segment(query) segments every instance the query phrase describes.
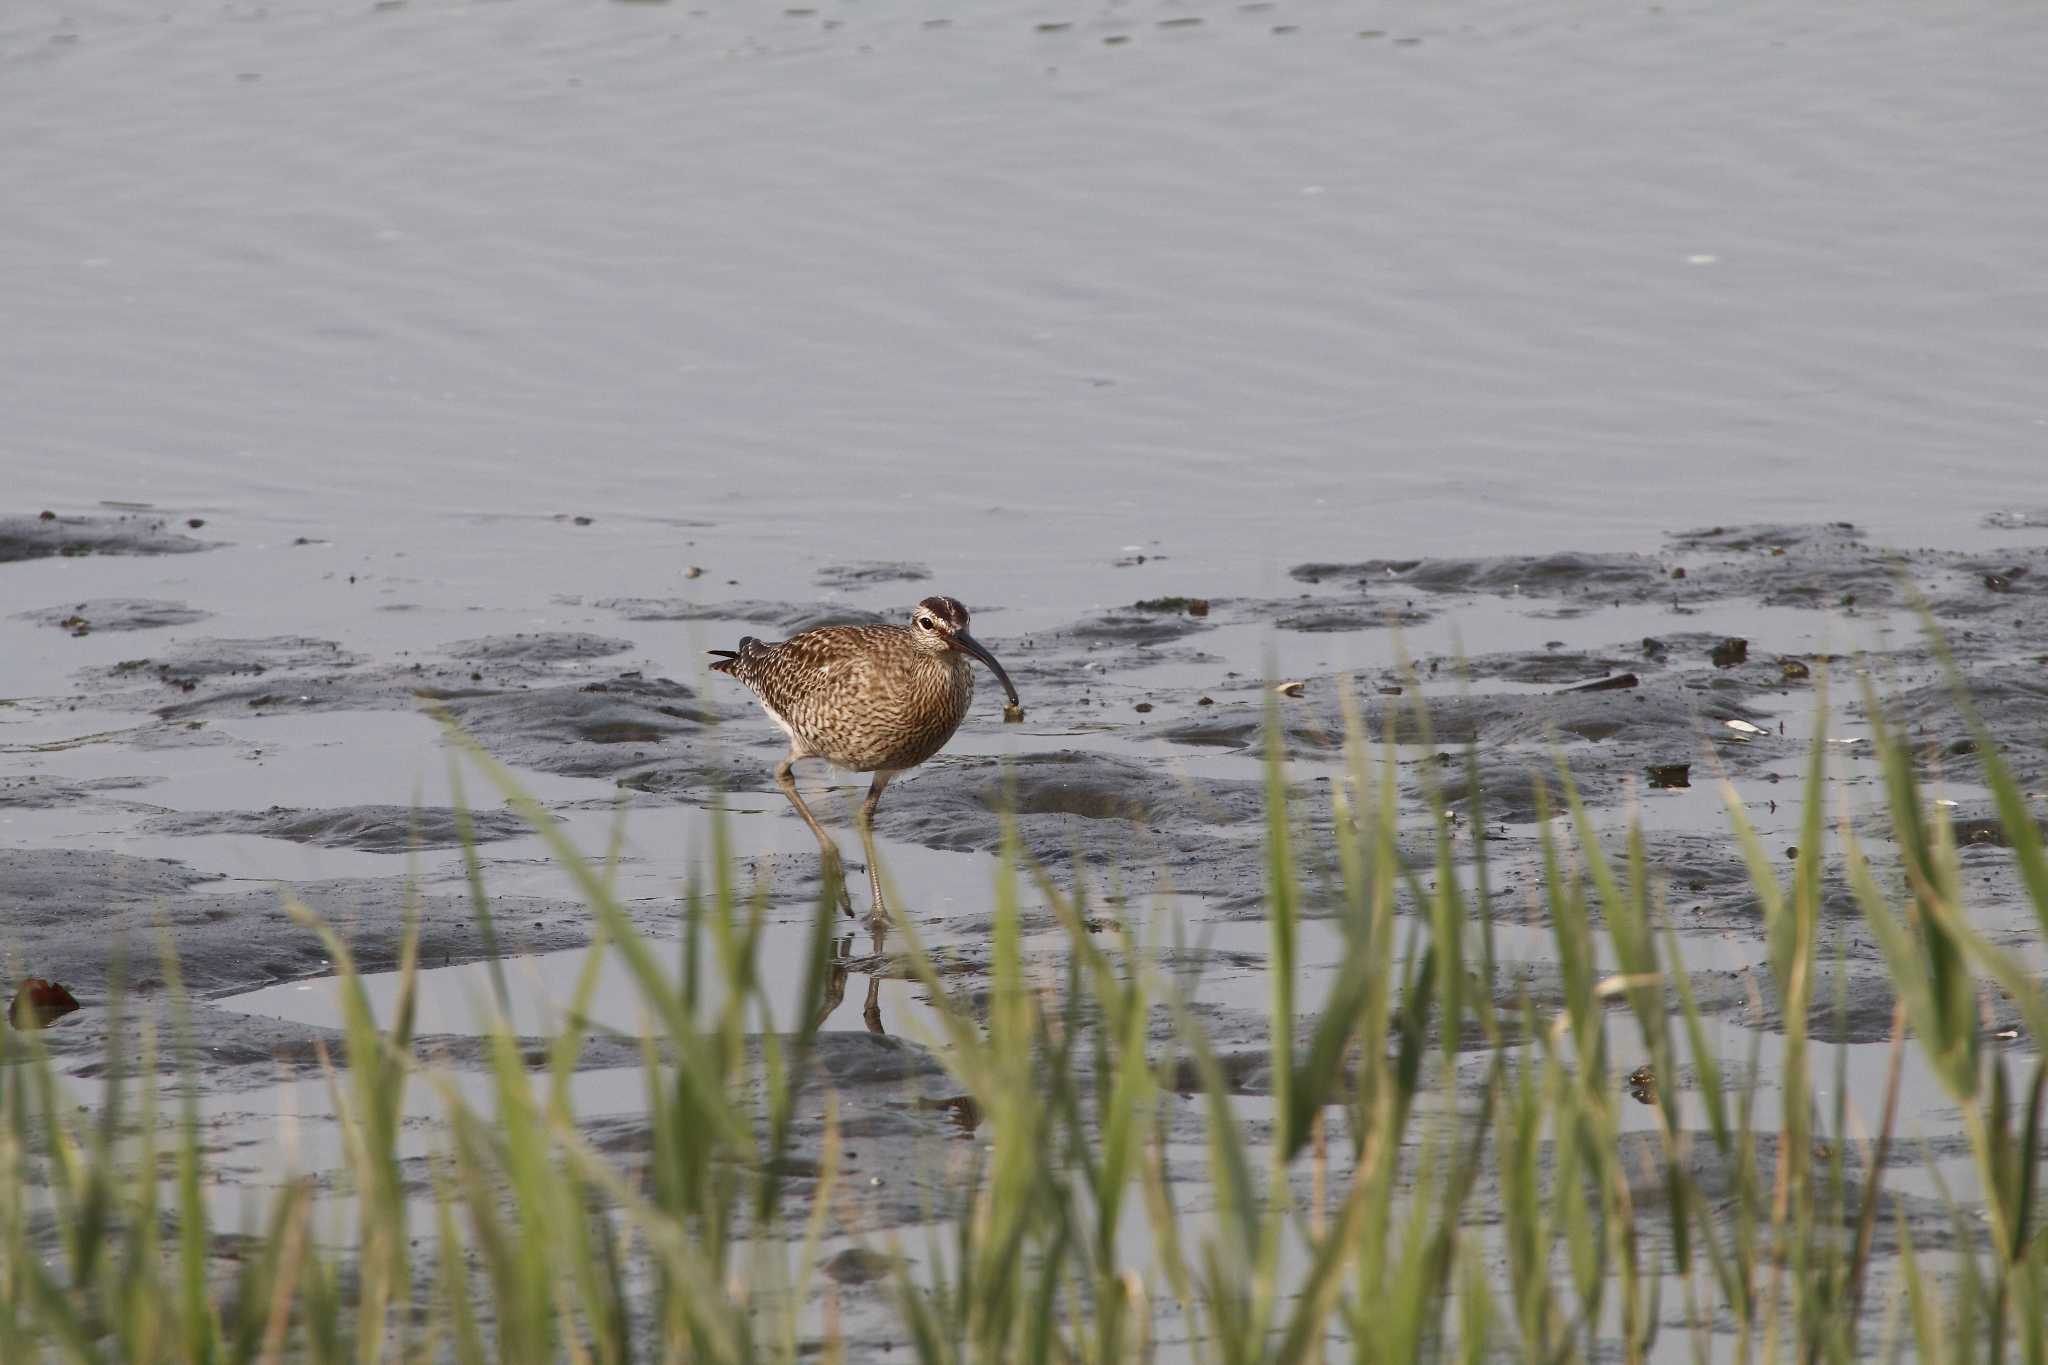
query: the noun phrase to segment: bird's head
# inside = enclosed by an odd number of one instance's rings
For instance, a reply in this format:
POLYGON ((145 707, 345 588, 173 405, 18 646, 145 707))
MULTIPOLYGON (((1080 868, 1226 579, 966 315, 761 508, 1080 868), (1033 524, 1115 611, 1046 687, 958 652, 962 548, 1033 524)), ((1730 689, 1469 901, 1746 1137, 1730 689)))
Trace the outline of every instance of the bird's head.
POLYGON ((977 659, 989 668, 1004 688, 1012 707, 1019 705, 1017 692, 1003 667, 969 632, 969 612, 957 599, 944 596, 932 596, 920 601, 911 615, 911 636, 919 647, 937 653, 958 650, 977 659))

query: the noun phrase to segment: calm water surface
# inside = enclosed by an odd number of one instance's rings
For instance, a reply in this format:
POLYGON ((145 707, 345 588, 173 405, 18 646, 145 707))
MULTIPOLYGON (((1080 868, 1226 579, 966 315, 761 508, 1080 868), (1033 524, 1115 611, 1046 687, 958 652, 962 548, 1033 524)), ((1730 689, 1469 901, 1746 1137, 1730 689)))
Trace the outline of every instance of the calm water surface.
POLYGON ((1913 544, 1967 541, 1988 512, 2048 502, 2048 179, 2039 175, 2048 12, 2033 3, 1565 6, 1512 4, 1003 2, 966 11, 908 0, 847 0, 800 12, 722 2, 16 0, 0 16, 0 454, 13 504, 79 510, 111 497, 214 512, 237 525, 401 543, 448 573, 557 589, 597 539, 536 550, 528 517, 681 518, 751 571, 748 590, 853 554, 922 559, 983 600, 1062 602, 1131 544, 1246 588, 1309 556, 1648 545, 1674 524, 1846 517, 1913 544))

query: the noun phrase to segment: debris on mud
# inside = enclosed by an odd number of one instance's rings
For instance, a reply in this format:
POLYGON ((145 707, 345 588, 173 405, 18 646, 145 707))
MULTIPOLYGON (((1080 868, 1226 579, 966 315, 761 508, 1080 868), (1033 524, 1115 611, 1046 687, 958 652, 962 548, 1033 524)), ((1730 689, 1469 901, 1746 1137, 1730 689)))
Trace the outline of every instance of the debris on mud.
POLYGON ((1139 612, 1157 614, 1184 614, 1196 617, 1206 617, 1209 613, 1211 605, 1209 599, 1178 596, 1167 596, 1133 602, 1131 609, 1139 612))
POLYGON ((1715 668, 1730 668, 1746 662, 1748 658, 1748 640, 1740 638, 1728 638, 1713 647, 1709 656, 1715 668))
POLYGON ((209 618, 211 613, 174 602, 140 599, 117 598, 91 600, 46 608, 20 614, 20 618, 80 635, 91 633, 138 631, 192 624, 209 618))
POLYGON ((23 980, 10 1003, 8 1020, 17 1029, 46 1029, 58 1019, 81 1008, 79 1002, 65 986, 39 977, 28 977, 23 980))
POLYGON ((1603 678, 1569 687, 1563 690, 1570 692, 1590 692, 1632 689, 1640 685, 1639 675, 1629 672, 1603 678))

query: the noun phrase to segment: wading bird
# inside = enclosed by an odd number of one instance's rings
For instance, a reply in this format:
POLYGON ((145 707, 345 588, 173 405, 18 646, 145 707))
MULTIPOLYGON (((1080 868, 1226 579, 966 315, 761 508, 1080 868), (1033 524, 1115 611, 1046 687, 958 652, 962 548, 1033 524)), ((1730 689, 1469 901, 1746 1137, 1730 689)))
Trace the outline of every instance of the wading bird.
POLYGON ((935 595, 919 601, 907 625, 821 627, 775 644, 744 637, 736 650, 714 650, 713 671, 729 674, 745 684, 791 741, 789 753, 775 768, 775 781, 821 844, 828 880, 837 877, 842 907, 852 914, 838 848, 801 798, 791 769, 796 761, 816 756, 846 770, 874 774, 856 823, 868 862, 874 920, 886 916, 871 828, 882 792, 896 774, 924 763, 945 745, 967 713, 974 690, 973 658, 988 666, 1008 694, 1005 720, 1022 720, 1017 693, 1002 665, 968 632, 969 612, 957 599, 935 595))

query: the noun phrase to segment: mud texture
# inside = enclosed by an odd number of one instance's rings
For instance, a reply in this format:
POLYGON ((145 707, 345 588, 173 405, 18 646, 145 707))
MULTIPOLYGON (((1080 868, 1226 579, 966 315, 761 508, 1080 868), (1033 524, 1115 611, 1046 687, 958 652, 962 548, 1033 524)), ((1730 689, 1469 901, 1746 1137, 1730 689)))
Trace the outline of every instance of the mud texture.
MULTIPOLYGON (((961 743, 889 787, 876 826, 884 841, 985 858, 1000 848, 1010 818, 1031 872, 1088 892, 1092 928, 1111 929, 1102 893, 1122 891, 1134 915, 1186 915, 1188 935, 1146 956, 1208 1032, 1225 1088, 1251 1098, 1272 1094, 1264 762, 1270 714, 1285 750, 1302 887, 1297 1042, 1311 1035, 1341 942, 1334 805, 1348 709, 1391 764, 1404 818, 1394 856, 1427 888, 1440 873, 1431 802, 1447 805, 1449 858, 1463 877, 1484 854, 1503 955, 1495 976, 1466 983, 1494 1001, 1511 1043, 1573 1003, 1548 941, 1545 836, 1573 840, 1572 793, 1613 858, 1628 820, 1641 816, 1643 866, 1688 957, 1691 996, 1710 1022, 1769 1039, 1788 1023, 1764 961, 1762 906, 1721 804, 1729 793, 1766 832, 1766 863, 1787 878, 1796 855, 1787 838, 1813 755, 1816 709, 1828 698, 1830 776, 1880 878, 1897 878, 1895 847, 1880 819, 1861 683, 1866 675, 1931 780, 1955 785, 1946 813, 1963 856, 1974 924, 1992 942, 2032 952, 2039 928, 2009 859, 2012 835, 1977 785, 1978 745, 1995 742, 2031 792, 2048 789, 2048 558, 2028 546, 1994 554, 1885 550, 1846 527, 1764 526, 1683 533, 1654 555, 1571 554, 1301 565, 1293 597, 1152 599, 1045 628, 981 631, 1027 695, 1033 738, 994 757, 972 751, 998 729, 992 707, 976 708, 961 743), (1241 657, 1248 628, 1385 640, 1384 626, 1468 619, 1513 623, 1513 647, 1421 655, 1406 669, 1387 647, 1353 677, 1318 666, 1277 692, 1241 657), (1920 601, 1945 634, 1986 728, 1971 728, 1914 611, 1920 601), (1836 621, 1880 652, 1825 654, 1803 619, 1836 621)), ((211 721, 300 712, 423 711, 445 717, 513 768, 605 781, 649 806, 744 792, 768 819, 793 819, 770 777, 784 738, 747 698, 618 666, 639 643, 623 625, 470 638, 395 657, 310 636, 165 641, 153 655, 81 670, 72 704, 142 717, 125 741, 143 758, 171 747, 237 743, 211 721)), ((164 1028, 164 940, 192 989, 203 1085, 227 1092, 314 1070, 332 1031, 241 1015, 211 997, 331 971, 326 950, 269 888, 225 883, 195 864, 31 848, 0 853, 6 972, 63 979, 86 1005, 47 1034, 69 1071, 90 1076, 118 1026, 105 1005, 119 971, 164 1028)), ((819 1043, 813 1086, 839 1094, 842 1139, 864 1227, 918 1225, 956 1200, 963 1172, 975 1121, 929 1052, 855 1030, 866 1017, 842 999, 819 1043)), ((0 808, 57 820, 121 808, 137 830, 163 836, 240 833, 385 854, 454 843, 452 812, 390 805, 167 812, 148 805, 137 778, 32 774, 0 780, 0 808)), ((1896 1002, 1881 955, 1834 858, 1822 874, 1819 969, 1804 1022, 1815 1043, 1879 1044, 1890 1038, 1896 1002)), ((917 918, 948 994, 974 1012, 988 1007, 993 927, 978 863, 975 888, 923 885, 895 864, 897 910, 917 918)), ((617 622, 703 621, 704 644, 895 615, 792 602, 613 598, 594 605, 617 622)), ((405 921, 405 882, 396 876, 294 887, 370 970, 394 966, 405 921)), ((549 951, 588 942, 589 912, 568 902, 506 895, 492 903, 503 952, 549 951)), ((486 951, 469 898, 438 888, 418 900, 423 965, 469 962, 486 951)), ((808 847, 749 861, 778 926, 810 913, 822 878, 808 847)), ((1185 1063, 1176 1020, 1163 1008, 1148 1023, 1148 1047, 1173 1082, 1171 1131, 1199 1140, 1203 1077, 1185 1063)), ((838 946, 838 990, 856 973, 901 994, 914 975, 901 947, 851 931, 838 946)), ((807 1104, 784 1173, 799 1208, 817 1181, 823 1103, 807 1104)), ((1068 948, 1059 922, 1032 897, 1022 921, 1026 955, 1053 980, 1068 948)), ((873 1294, 874 1257, 858 1247, 827 1246, 822 1270, 850 1300, 873 1294)), ((644 1121, 597 1117, 592 1137, 630 1168, 647 1159, 644 1121)), ((1880 1222, 1904 1217, 1925 1245, 1947 1224, 1904 1195, 1884 1191, 1880 1222)), ((1987 990, 1981 1036, 1986 1048, 2031 1049, 1987 990)), ((482 1063, 474 1038, 422 1039, 421 1048, 453 1066, 482 1063)), ((847 590, 910 580, 847 564, 824 571, 847 590)), ((480 839, 516 838, 525 826, 502 810, 477 814, 480 839)), ((631 907, 655 933, 674 931, 672 898, 631 907)), ((584 1066, 636 1065, 631 1047, 595 1041, 584 1066)), ((1467 1022, 1450 1042, 1477 1065, 1490 1041, 1467 1022)), ((1712 1195, 1717 1157, 1697 1134, 1690 1154, 1712 1195)), ((1698 1075, 1661 1080, 1672 1096, 1697 1090, 1698 1075)), ((582 795, 560 809, 596 809, 610 797, 582 795)), ((1653 1170, 1638 1202, 1656 1220, 1653 1170)), ((838 793, 816 805, 837 826, 838 793)))
POLYGON ((1736 598, 1752 599, 1762 605, 1854 610, 1903 603, 1916 591, 1928 595, 1940 615, 1969 615, 1996 608, 1990 597, 2048 590, 2038 579, 2048 551, 2028 546, 2000 558, 1927 550, 1907 552, 1866 542, 1852 524, 1710 527, 1671 535, 1664 554, 1560 553, 1551 555, 1307 563, 1292 568, 1290 576, 1361 604, 1403 592, 1440 597, 1479 594, 1568 602, 1665 604, 1677 609, 1736 598))
POLYGON ((501 665, 509 663, 539 665, 600 659, 633 649, 633 641, 579 632, 542 632, 500 636, 455 642, 442 647, 442 654, 461 662, 501 665))
POLYGON ((171 530, 163 519, 136 515, 104 516, 64 516, 40 515, 0 517, 0 563, 57 556, 76 557, 87 555, 156 555, 195 552, 209 548, 209 543, 171 530))
POLYGON ((211 613, 176 602, 142 599, 114 598, 64 604, 21 614, 25 619, 80 635, 95 633, 141 631, 194 624, 209 618, 211 613))
POLYGON ((924 581, 931 578, 930 570, 923 565, 909 562, 861 561, 823 567, 815 574, 813 580, 820 587, 837 590, 854 589, 887 583, 924 581))
POLYGON ((93 779, 71 779, 39 774, 0 777, 0 809, 29 810, 46 810, 64 806, 109 800, 108 794, 141 790, 155 783, 158 779, 143 777, 109 777, 93 779))
MULTIPOLYGON (((628 621, 712 621, 724 623, 742 622, 771 628, 773 636, 780 638, 823 626, 884 624, 907 618, 909 602, 900 613, 883 613, 840 604, 793 603, 750 600, 716 603, 681 599, 617 598, 598 601, 597 607, 615 612, 628 621)), ((708 646, 718 642, 707 634, 708 646)))
MULTIPOLYGON (((254 835, 327 848, 346 848, 375 853, 391 853, 459 847, 463 840, 462 824, 453 809, 377 805, 318 810, 275 807, 260 811, 192 811, 167 813, 145 822, 141 829, 149 833, 179 835, 254 835)), ((480 845, 519 837, 531 831, 524 819, 509 811, 479 810, 468 814, 468 836, 480 845)))

